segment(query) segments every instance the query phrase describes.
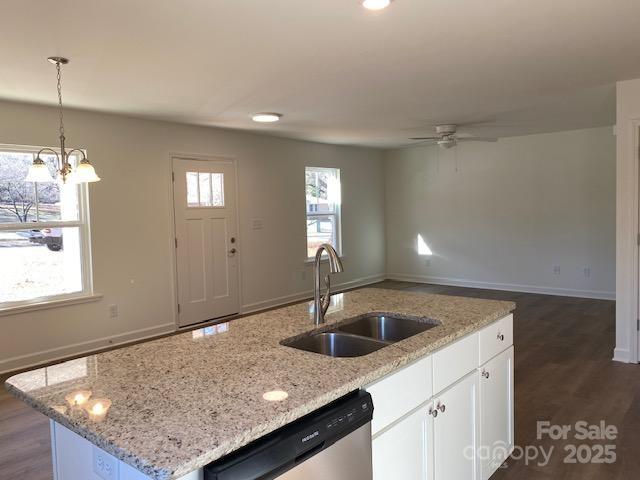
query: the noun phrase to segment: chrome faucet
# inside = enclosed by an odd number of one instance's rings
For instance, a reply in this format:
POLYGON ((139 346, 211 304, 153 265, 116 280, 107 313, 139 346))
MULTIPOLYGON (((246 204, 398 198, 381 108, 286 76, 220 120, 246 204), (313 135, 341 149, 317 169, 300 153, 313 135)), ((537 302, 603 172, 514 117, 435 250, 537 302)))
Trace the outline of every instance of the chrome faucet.
POLYGON ((325 322, 324 317, 329 306, 330 302, 330 273, 339 273, 343 271, 343 265, 336 251, 332 245, 325 243, 320 246, 316 252, 314 264, 314 323, 316 326, 325 322), (324 281, 326 289, 324 295, 321 295, 321 275, 320 270, 323 251, 326 251, 328 257, 330 272, 324 277, 324 281))

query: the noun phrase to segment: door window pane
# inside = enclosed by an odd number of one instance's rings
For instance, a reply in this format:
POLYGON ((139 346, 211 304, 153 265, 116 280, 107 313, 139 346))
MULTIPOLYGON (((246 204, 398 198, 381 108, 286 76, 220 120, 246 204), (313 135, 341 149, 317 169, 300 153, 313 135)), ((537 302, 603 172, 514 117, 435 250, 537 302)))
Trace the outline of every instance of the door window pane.
POLYGON ((212 192, 212 206, 224 206, 224 186, 223 173, 211 173, 212 182, 211 180, 212 192))
POLYGON ((194 172, 186 172, 187 194, 187 199, 188 207, 224 207, 224 173, 194 172))
POLYGON ((198 172, 186 172, 187 192, 187 202, 189 207, 199 207, 199 195, 198 172))
POLYGON ((3 272, 0 276, 0 303, 27 300, 55 295, 75 293, 83 291, 82 280, 81 249, 79 228, 75 227, 65 228, 45 228, 38 230, 0 231, 0 264, 3 272))

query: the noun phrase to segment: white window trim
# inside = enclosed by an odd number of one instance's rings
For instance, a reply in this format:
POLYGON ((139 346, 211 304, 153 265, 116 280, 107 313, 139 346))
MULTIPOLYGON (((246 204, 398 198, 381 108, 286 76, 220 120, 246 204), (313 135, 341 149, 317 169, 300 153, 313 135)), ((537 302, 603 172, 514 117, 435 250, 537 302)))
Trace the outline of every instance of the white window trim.
MULTIPOLYGON (((90 218, 88 196, 88 184, 78 184, 78 194, 79 216, 77 221, 28 222, 0 224, 0 231, 14 231, 45 228, 49 227, 60 228, 70 228, 77 227, 80 231, 80 244, 82 291, 65 294, 52 295, 24 300, 8 302, 0 302, 0 316, 27 311, 58 307, 59 306, 94 301, 100 299, 102 295, 94 293, 91 248, 90 218)), ((35 154, 43 147, 35 146, 24 146, 0 144, 0 151, 35 154)), ((59 148, 52 149, 59 153, 59 148)))
MULTIPOLYGON (((305 202, 305 225, 308 218, 318 217, 335 216, 336 220, 335 224, 336 226, 336 242, 338 255, 342 260, 344 257, 342 243, 342 211, 341 213, 342 202, 336 205, 334 213, 308 213, 306 210, 306 200, 305 202)), ((323 171, 333 174, 337 169, 341 193, 340 197, 342 198, 342 181, 340 168, 336 167, 327 167, 305 166, 305 176, 307 168, 308 169, 323 171)), ((312 263, 316 260, 314 256, 307 256, 304 261, 307 263, 312 263)), ((305 250, 307 250, 308 237, 305 230, 305 250)), ((325 254, 321 260, 322 261, 326 261, 325 254)), ((305 199, 306 197, 306 182, 305 184, 305 199)))

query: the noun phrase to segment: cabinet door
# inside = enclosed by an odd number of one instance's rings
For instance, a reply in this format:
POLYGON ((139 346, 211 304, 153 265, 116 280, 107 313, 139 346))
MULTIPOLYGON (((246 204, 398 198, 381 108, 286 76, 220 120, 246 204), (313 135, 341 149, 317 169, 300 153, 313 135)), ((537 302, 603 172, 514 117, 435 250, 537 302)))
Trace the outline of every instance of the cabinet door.
POLYGON ((430 404, 419 408, 398 421, 373 439, 372 444, 373 474, 373 480, 388 480, 392 479, 413 480, 434 480, 431 469, 433 468, 432 431, 433 420, 429 413, 430 404))
POLYGON ((513 424, 514 416, 513 371, 513 346, 489 361, 480 368, 480 440, 482 456, 482 479, 487 480, 506 459, 512 451, 514 442, 514 428, 513 424))
POLYGON ((434 473, 434 480, 474 480, 478 478, 479 470, 476 458, 478 431, 478 377, 477 372, 472 372, 457 383, 437 396, 433 406, 439 411, 433 421, 434 473))

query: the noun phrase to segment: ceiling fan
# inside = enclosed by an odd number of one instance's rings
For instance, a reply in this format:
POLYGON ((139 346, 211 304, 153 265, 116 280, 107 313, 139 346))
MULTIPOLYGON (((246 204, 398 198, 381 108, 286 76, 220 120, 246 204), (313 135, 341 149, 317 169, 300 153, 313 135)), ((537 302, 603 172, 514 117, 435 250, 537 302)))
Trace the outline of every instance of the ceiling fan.
POLYGON ((454 146, 459 142, 481 141, 482 142, 496 142, 498 138, 466 136, 460 136, 457 132, 457 125, 453 124, 441 124, 435 126, 435 135, 420 137, 411 137, 410 140, 422 140, 429 143, 438 145, 443 148, 450 148, 454 146))

